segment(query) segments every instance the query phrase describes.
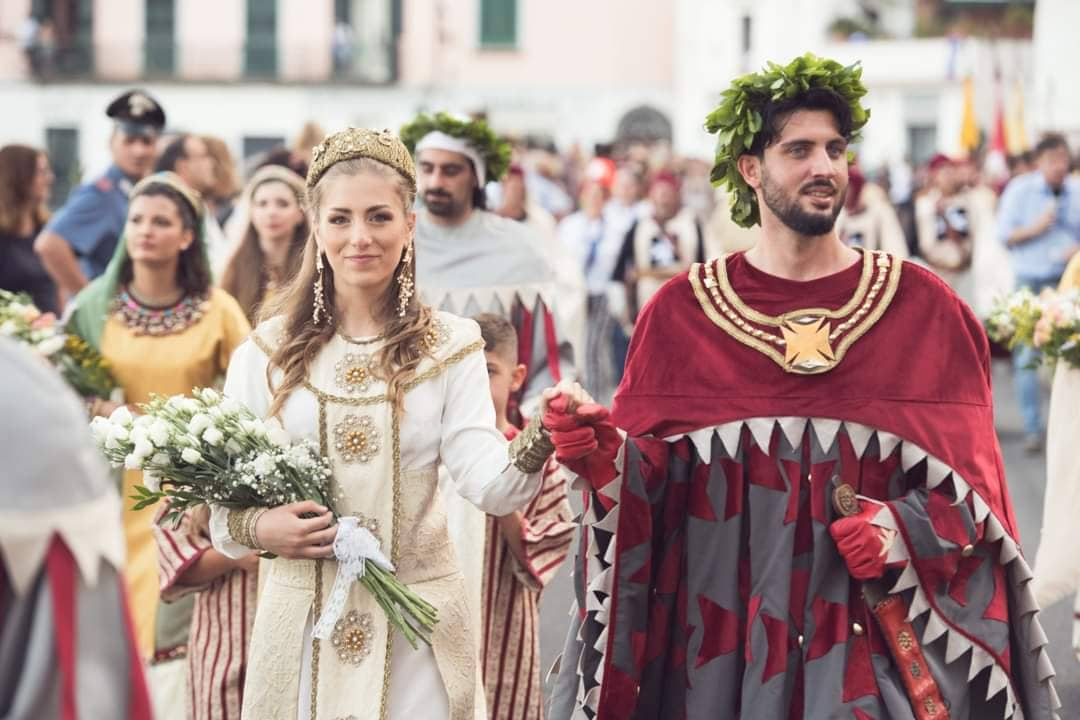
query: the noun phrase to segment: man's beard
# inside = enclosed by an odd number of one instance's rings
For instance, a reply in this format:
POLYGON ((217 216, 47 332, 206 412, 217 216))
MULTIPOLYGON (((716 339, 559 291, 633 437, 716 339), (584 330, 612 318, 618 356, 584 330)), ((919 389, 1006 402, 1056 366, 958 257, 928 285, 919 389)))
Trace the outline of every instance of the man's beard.
POLYGON ((428 211, 434 215, 444 218, 456 218, 461 216, 464 212, 465 208, 463 204, 456 201, 452 195, 444 191, 430 190, 423 193, 424 205, 428 211))
POLYGON ((846 186, 833 197, 834 205, 831 213, 811 212, 804 210, 799 203, 799 196, 804 192, 817 188, 826 188, 830 190, 837 190, 836 184, 826 180, 813 181, 800 187, 795 196, 785 194, 782 189, 772 183, 768 173, 763 170, 762 183, 764 202, 783 224, 799 234, 807 236, 820 236, 832 231, 838 216, 843 207, 847 190, 846 186))

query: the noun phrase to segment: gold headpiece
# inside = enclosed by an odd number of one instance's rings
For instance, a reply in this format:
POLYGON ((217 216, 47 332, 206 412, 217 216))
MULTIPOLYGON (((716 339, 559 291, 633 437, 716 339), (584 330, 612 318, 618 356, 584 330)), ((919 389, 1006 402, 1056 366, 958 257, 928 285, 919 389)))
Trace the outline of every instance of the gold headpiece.
POLYGON ((366 157, 390 166, 407 179, 415 191, 415 167, 413 159, 407 148, 398 137, 388 130, 377 131, 364 128, 349 128, 330 135, 320 144, 313 148, 311 164, 308 171, 306 182, 307 188, 312 188, 330 167, 341 161, 366 157))
POLYGON ((202 220, 204 212, 204 206, 201 194, 189 186, 175 173, 168 171, 162 171, 147 176, 138 182, 133 188, 129 196, 133 198, 140 194, 147 186, 155 184, 166 185, 180 194, 190 205, 198 220, 202 220))

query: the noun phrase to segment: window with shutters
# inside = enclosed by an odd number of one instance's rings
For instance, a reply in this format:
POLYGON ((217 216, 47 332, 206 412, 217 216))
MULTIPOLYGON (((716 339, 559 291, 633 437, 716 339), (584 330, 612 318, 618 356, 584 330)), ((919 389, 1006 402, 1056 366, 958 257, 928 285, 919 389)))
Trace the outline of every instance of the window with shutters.
POLYGON ((480 47, 485 48, 513 48, 517 46, 517 0, 480 0, 481 13, 480 22, 480 47))
POLYGON ((149 75, 170 75, 174 73, 176 52, 175 41, 175 0, 146 0, 145 13, 145 72, 149 75))
POLYGON ((277 0, 247 0, 247 11, 245 57, 245 72, 247 76, 262 77, 274 77, 277 73, 277 0))

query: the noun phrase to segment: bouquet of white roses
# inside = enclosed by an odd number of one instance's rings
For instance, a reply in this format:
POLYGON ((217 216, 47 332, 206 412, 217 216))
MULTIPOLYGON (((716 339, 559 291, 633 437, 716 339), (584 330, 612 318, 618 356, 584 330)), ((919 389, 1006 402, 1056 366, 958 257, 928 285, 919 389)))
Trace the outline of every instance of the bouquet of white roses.
POLYGON ((1080 367, 1080 290, 1072 290, 1060 293, 1046 288, 1038 296, 1028 289, 1022 289, 1012 294, 999 298, 992 309, 986 323, 989 338, 1006 345, 1010 350, 1019 345, 1027 345, 1039 350, 1043 358, 1051 362, 1062 359, 1074 367, 1080 367))
MULTIPOLYGON (((335 511, 330 463, 309 440, 292 441, 278 424, 261 420, 245 406, 211 389, 195 389, 193 396, 153 397, 136 416, 122 406, 108 418, 96 418, 90 425, 97 443, 113 466, 143 471, 145 484, 134 489, 135 511, 167 499, 171 505, 162 519, 178 522, 183 512, 201 504, 214 504, 233 509, 269 507, 310 500, 335 511)), ((325 613, 317 625, 317 636, 336 621, 350 583, 357 578, 415 648, 417 638, 430 644, 429 634, 437 620, 436 609, 396 579, 392 566, 379 549, 378 542, 367 529, 357 527, 356 518, 337 518, 340 527, 333 549, 346 573, 340 572, 325 613)))

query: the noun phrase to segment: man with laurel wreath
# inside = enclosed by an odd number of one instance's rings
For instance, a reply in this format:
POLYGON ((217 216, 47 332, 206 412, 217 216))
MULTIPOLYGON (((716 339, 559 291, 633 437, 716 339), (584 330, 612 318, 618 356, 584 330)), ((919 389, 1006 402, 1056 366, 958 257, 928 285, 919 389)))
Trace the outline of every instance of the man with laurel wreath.
POLYGON ((572 349, 557 321, 556 278, 541 237, 529 227, 486 210, 485 185, 501 178, 510 165, 510 144, 498 138, 483 120, 462 120, 445 113, 421 114, 400 129, 401 138, 416 158, 418 191, 424 207, 417 213, 417 277, 426 301, 436 308, 470 317, 488 311, 511 320, 518 332, 520 362, 527 366, 527 378, 520 395, 512 399, 511 420, 517 423, 535 409, 541 390, 574 375, 572 349))
POLYGON ((833 227, 848 185, 848 147, 867 120, 860 68, 809 55, 734 80, 705 126, 720 137, 712 179, 729 186, 733 219, 743 227, 761 223, 761 240, 754 248, 695 265, 661 289, 640 317, 612 414, 594 406, 563 414, 556 402, 545 418, 561 461, 579 475, 587 500, 576 572, 578 610, 568 637, 549 717, 566 718, 851 718, 859 720, 1053 718, 1059 705, 1027 564, 1022 555, 993 426, 987 342, 978 321, 963 302, 931 272, 888 255, 843 246, 833 227), (581 427, 594 429, 592 441, 581 441, 581 427))

